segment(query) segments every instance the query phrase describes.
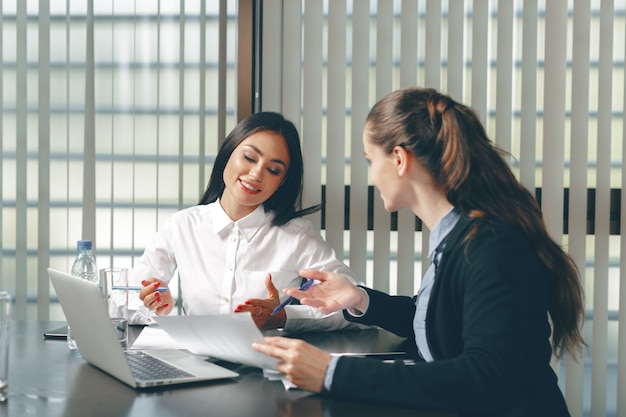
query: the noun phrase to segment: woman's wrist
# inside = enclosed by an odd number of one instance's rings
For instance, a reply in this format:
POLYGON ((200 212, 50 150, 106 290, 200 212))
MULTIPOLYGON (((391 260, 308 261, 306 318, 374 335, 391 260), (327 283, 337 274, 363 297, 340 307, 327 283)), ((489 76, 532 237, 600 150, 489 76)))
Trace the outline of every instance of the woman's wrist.
POLYGON ((369 296, 367 292, 361 287, 356 287, 360 297, 359 301, 352 307, 347 310, 352 315, 356 317, 364 315, 368 308, 369 304, 369 296))

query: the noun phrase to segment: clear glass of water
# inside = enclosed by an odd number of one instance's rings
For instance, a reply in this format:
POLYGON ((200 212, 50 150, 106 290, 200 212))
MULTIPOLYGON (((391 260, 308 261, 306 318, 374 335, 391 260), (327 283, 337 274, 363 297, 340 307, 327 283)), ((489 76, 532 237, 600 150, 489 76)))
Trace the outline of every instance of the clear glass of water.
POLYGON ((115 332, 123 348, 127 348, 128 336, 128 269, 124 268, 105 268, 100 270, 100 281, 103 287, 105 296, 107 298, 109 315, 110 315, 115 332))
POLYGON ((9 351, 9 326, 11 319, 11 297, 9 293, 2 291, 4 292, 0 292, 0 402, 7 401, 8 379, 9 351))

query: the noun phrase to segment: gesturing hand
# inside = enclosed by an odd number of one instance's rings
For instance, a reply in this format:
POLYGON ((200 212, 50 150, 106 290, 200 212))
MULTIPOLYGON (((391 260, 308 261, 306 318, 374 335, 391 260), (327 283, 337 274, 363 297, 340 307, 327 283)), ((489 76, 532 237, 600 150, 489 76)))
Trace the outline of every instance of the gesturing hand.
POLYGON ((244 304, 237 305, 234 313, 246 312, 250 312, 255 323, 259 329, 266 330, 274 329, 284 327, 286 320, 286 312, 283 310, 272 316, 270 312, 280 303, 279 292, 273 284, 271 274, 268 273, 265 280, 265 284, 268 291, 268 296, 264 299, 247 299, 244 304))
POLYGON ((300 291, 296 288, 292 288, 284 290, 287 295, 292 296, 300 300, 301 304, 311 306, 316 308, 323 314, 327 314, 346 309, 356 309, 364 313, 367 308, 369 301, 365 293, 357 287, 346 277, 340 274, 307 269, 300 271, 300 276, 318 281, 321 283, 311 286, 307 291, 300 291))

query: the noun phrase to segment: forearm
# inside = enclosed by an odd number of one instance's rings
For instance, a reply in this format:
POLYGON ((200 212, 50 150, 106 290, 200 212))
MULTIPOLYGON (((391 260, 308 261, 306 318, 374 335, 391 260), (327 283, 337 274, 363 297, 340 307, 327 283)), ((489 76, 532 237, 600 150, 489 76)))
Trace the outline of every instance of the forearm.
POLYGON ((316 309, 312 307, 300 305, 292 305, 284 307, 287 315, 287 319, 284 328, 285 332, 291 332, 310 331, 314 330, 319 331, 331 331, 349 329, 361 329, 367 326, 346 320, 341 312, 338 312, 327 315, 323 315, 316 309))
POLYGON ((359 286, 358 289, 360 295, 360 299, 358 303, 357 303, 352 307, 348 309, 348 313, 352 316, 357 317, 363 316, 367 310, 370 302, 368 293, 363 287, 359 286))
POLYGON ((345 310, 343 314, 345 319, 352 322, 368 325, 374 325, 379 326, 396 334, 403 337, 413 337, 414 333, 412 324, 415 311, 415 304, 413 298, 405 296, 391 296, 382 292, 362 287, 365 290, 369 299, 369 303, 363 315, 356 317, 345 310))

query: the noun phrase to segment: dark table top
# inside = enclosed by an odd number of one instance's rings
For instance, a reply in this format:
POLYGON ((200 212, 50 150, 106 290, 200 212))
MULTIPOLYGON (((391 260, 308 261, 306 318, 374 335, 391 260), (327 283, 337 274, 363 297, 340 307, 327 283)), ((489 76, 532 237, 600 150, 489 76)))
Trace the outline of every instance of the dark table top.
MULTIPOLYGON (((270 416, 292 417, 393 416, 446 416, 440 413, 424 412, 413 409, 341 401, 299 390, 286 390, 280 381, 271 381, 265 378, 259 369, 238 367, 239 377, 231 380, 145 390, 135 390, 86 363, 78 353, 69 351, 64 340, 48 340, 43 337, 43 332, 65 324, 64 322, 24 320, 11 322, 8 401, 0 404, 0 416, 20 417, 29 416, 71 417, 124 416, 128 417, 203 416, 261 417, 270 416)), ((403 339, 380 329, 359 330, 303 334, 298 336, 324 349, 335 352, 382 352, 400 350, 403 339)), ((130 339, 142 330, 133 326, 130 339)))

